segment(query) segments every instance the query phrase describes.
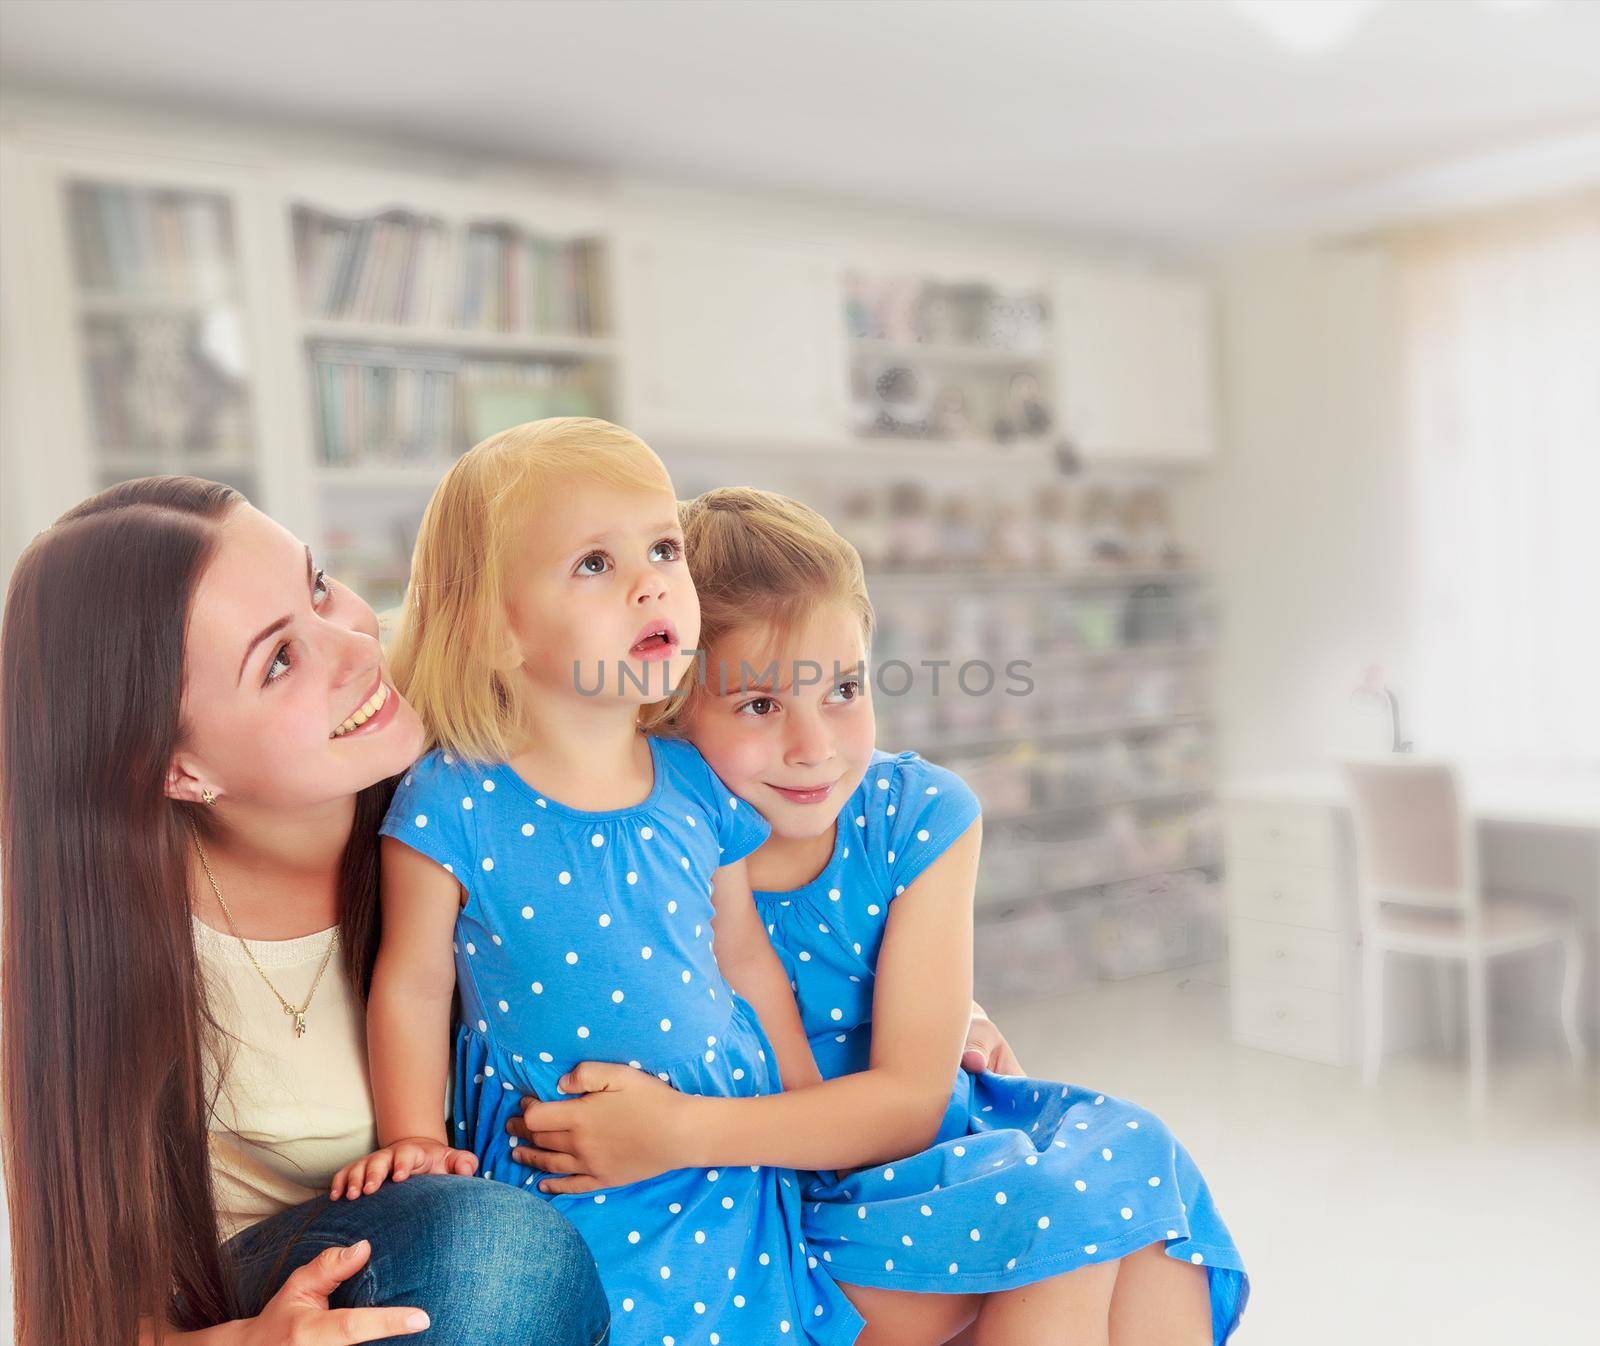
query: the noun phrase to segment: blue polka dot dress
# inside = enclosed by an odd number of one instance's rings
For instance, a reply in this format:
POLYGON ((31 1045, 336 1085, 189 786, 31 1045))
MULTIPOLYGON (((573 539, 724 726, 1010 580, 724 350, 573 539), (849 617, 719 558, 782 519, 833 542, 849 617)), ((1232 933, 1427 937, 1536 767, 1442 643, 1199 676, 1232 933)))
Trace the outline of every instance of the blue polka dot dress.
MULTIPOLYGON (((838 1177, 824 1173, 807 1178, 804 1238, 842 1282, 892 1289, 943 1292, 990 1292, 1027 1284, 1160 1241, 1168 1255, 1209 1268, 1214 1339, 1224 1342, 1236 1325, 1248 1291, 1242 1260, 1194 1161, 1158 1118, 1130 1103, 1080 1087, 1042 1080, 960 1072, 934 1146, 909 1158, 838 1177)), ((908 751, 893 755, 877 750, 862 782, 840 814, 832 857, 817 879, 791 892, 755 892, 758 908, 797 992, 802 1018, 822 1073, 830 1078, 868 1068, 874 971, 890 907, 897 896, 979 816, 979 802, 959 776, 908 751)))
MULTIPOLYGON (((780 1091, 776 1060, 753 1010, 725 982, 712 954, 712 874, 754 850, 770 833, 764 818, 729 792, 690 743, 650 738, 655 782, 642 804, 610 811, 580 811, 538 793, 507 765, 470 765, 441 752, 429 753, 404 778, 381 830, 448 868, 467 890, 454 935, 462 1020, 456 1030, 451 1123, 459 1144, 477 1153, 484 1177, 536 1190, 542 1174, 511 1161, 506 1127, 524 1093, 558 1099, 557 1079, 583 1059, 623 1063, 654 1073, 685 1093, 748 1097, 780 1091)), ((815 1342, 822 1346, 854 1342, 863 1321, 807 1246, 801 1227, 800 1177, 784 1169, 683 1169, 591 1194, 545 1196, 576 1224, 596 1258, 612 1310, 615 1346, 815 1342)))

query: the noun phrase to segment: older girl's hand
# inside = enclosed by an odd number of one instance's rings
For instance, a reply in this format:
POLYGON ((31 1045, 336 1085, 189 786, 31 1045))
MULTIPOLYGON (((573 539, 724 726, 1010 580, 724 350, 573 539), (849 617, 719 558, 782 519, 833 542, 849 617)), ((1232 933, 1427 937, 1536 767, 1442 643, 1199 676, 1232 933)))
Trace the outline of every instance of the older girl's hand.
POLYGON ((686 1096, 644 1071, 612 1063, 583 1062, 557 1082, 562 1092, 580 1097, 548 1102, 524 1096, 522 1117, 509 1120, 506 1129, 514 1137, 513 1160, 553 1176, 539 1182, 539 1190, 547 1194, 584 1193, 643 1180, 692 1163, 686 1147, 686 1096))
POLYGON ((988 1072, 1009 1075, 1021 1075, 1025 1073, 1002 1033, 975 1000, 972 1006, 972 1015, 961 1061, 962 1068, 973 1074, 988 1072))
POLYGON ((420 1308, 392 1307, 329 1308, 329 1298, 342 1282, 357 1274, 367 1264, 372 1246, 365 1238, 352 1246, 328 1248, 294 1271, 257 1317, 246 1321, 242 1335, 243 1346, 349 1346, 427 1330, 431 1320, 420 1308))

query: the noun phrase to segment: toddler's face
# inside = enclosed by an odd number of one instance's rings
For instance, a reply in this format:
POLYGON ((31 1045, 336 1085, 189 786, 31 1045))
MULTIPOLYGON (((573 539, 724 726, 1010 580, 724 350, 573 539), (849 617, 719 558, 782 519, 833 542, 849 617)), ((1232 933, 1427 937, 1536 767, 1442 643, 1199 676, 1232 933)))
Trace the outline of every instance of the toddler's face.
POLYGON ((875 721, 860 620, 841 604, 828 604, 817 610, 786 651, 774 652, 769 632, 759 626, 734 631, 707 653, 705 683, 690 701, 685 721, 686 734, 725 783, 764 814, 776 835, 797 839, 825 834, 867 771, 875 741, 875 721))
POLYGON ((382 664, 376 617, 360 596, 318 572, 306 547, 283 527, 250 506, 239 506, 222 525, 214 557, 196 587, 188 623, 182 712, 187 731, 180 761, 228 802, 277 808, 343 804, 360 789, 405 769, 420 752, 424 734, 418 716, 394 689, 382 664))
POLYGON ((700 627, 699 603, 684 558, 676 501, 670 488, 620 488, 584 482, 562 490, 530 519, 511 564, 506 585, 507 661, 548 692, 642 705, 668 696, 690 666, 700 627))

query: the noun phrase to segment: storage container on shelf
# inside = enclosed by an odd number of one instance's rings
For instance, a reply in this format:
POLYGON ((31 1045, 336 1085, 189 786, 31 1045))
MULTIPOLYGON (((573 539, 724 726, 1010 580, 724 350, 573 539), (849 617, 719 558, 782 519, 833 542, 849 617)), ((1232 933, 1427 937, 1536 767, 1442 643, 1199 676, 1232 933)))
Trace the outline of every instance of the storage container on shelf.
POLYGON ((1213 861, 1222 849, 1222 830, 1221 813, 1214 800, 1205 798, 1194 803, 1188 812, 1187 859, 1192 863, 1208 863, 1213 861))
POLYGON ((1027 830, 1021 827, 997 827, 992 835, 986 835, 981 849, 976 882, 978 902, 985 904, 1015 902, 1030 895, 1040 887, 1037 844, 1027 830))
POLYGON ((1042 841, 1036 844, 1035 849, 1039 886, 1046 891, 1063 892, 1093 884, 1102 879, 1116 864, 1115 856, 1103 834, 1095 833, 1042 841))
POLYGON ((1075 607, 1076 624, 1082 649, 1092 651, 1104 651, 1118 648, 1122 643, 1121 636, 1124 602, 1114 589, 1088 592, 1078 595, 1075 607))
POLYGON ((1147 805, 1141 810, 1133 845, 1129 855, 1130 867, 1167 866, 1176 869, 1192 861, 1190 845, 1191 823, 1187 806, 1176 804, 1147 805))
POLYGON ((1094 980, 1093 914, 1077 909, 1062 909, 1038 900, 1002 906, 981 914, 974 929, 974 994, 983 1001, 1042 997, 1078 990, 1094 980))
POLYGON ((991 652, 999 664, 1012 657, 1025 657, 1033 653, 1035 646, 1033 626, 1035 604, 1032 596, 1024 593, 1015 593, 992 599, 986 604, 983 614, 982 648, 991 652))
POLYGON ((1034 804, 1032 751, 1026 744, 1012 748, 966 759, 952 769, 957 771, 982 802, 986 814, 1020 814, 1029 810, 1034 804))
POLYGON ((1225 958, 1227 949, 1225 892, 1222 884, 1206 880, 1202 874, 1200 881, 1191 883, 1188 893, 1191 904, 1191 954, 1194 962, 1212 962, 1225 958))
POLYGON ((1037 594, 1032 613, 1033 647, 1041 655, 1081 649, 1084 641, 1076 603, 1072 594, 1059 591, 1049 591, 1037 594))
POLYGON ((1036 686, 1030 690, 1027 680, 1037 676, 1025 668, 1015 677, 1002 665, 997 670, 997 686, 984 700, 989 713, 992 730, 997 736, 1015 736, 1024 732, 1034 721, 1036 686))
POLYGON ((975 737, 994 731, 997 707, 991 687, 989 694, 968 693, 967 686, 981 691, 986 680, 976 670, 964 685, 961 679, 960 666, 963 661, 953 660, 950 666, 937 670, 937 692, 934 687, 935 670, 918 670, 928 681, 928 688, 936 707, 936 720, 942 731, 953 737, 975 737))
POLYGON ((1117 897, 1104 896, 1099 904, 1096 923, 1096 947, 1098 975, 1105 980, 1118 980, 1161 971, 1167 966, 1168 940, 1162 926, 1162 914, 1150 893, 1136 893, 1117 897))
POLYGON ((1098 978, 1098 957, 1096 945, 1096 928, 1098 917, 1096 896, 1092 892, 1075 894, 1054 900, 1051 905, 1056 916, 1061 936, 1060 953, 1060 989, 1064 991, 1087 985, 1098 978))
POLYGON ((1221 887, 1209 881, 1203 870, 1149 876, 1108 886, 1103 891, 1097 926, 1097 946, 1102 977, 1115 980, 1218 959, 1223 950, 1223 917, 1221 887))

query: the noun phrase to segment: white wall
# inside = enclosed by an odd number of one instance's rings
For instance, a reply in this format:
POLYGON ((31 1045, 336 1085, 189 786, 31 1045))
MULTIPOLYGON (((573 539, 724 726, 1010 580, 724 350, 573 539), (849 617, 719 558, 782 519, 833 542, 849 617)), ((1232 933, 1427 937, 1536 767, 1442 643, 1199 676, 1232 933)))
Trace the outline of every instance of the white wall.
MULTIPOLYGON (((1369 663, 1382 663, 1406 710, 1415 670, 1411 541, 1416 504, 1409 498, 1401 395, 1404 375, 1392 267, 1381 243, 1303 242, 1240 251, 1220 261, 1217 274, 1221 315, 1222 423, 1218 458, 1204 471, 1173 482, 1181 532, 1213 560, 1223 613, 1216 688, 1221 779, 1323 767, 1348 697, 1369 663)), ((1480 833, 1485 882, 1491 890, 1537 891, 1573 900, 1585 927, 1589 967, 1600 966, 1594 899, 1600 888, 1600 856, 1591 833, 1532 832, 1499 826, 1480 833)), ((1559 968, 1552 950, 1499 968, 1491 989, 1497 1038, 1531 1038, 1545 1050, 1560 1042, 1554 1024, 1559 968)), ((1592 1036, 1600 1022, 1600 977, 1588 976, 1584 1012, 1592 1036)))
POLYGON ((1367 664, 1381 662, 1404 697, 1410 661, 1407 612, 1409 517, 1402 471, 1398 337, 1391 301, 1392 272, 1381 246, 1306 242, 1257 248, 1231 255, 1218 266, 1221 319, 1221 450, 1207 470, 1174 483, 1181 527, 1214 563, 1223 609, 1222 642, 1217 666, 1222 776, 1316 766, 1367 664))

